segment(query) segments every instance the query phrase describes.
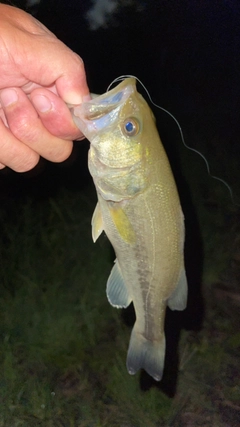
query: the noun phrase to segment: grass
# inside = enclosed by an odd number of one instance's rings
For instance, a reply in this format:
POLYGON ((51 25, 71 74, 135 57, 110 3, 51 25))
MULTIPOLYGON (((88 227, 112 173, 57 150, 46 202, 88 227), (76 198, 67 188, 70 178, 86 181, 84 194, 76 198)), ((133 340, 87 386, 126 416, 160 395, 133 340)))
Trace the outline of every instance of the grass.
POLYGON ((92 244, 90 223, 95 198, 91 187, 79 194, 63 190, 54 198, 37 201, 12 202, 7 215, 2 212, 1 223, 2 234, 1 257, 1 297, 0 302, 1 322, 0 331, 1 335, 0 406, 0 426, 85 426, 134 425, 139 413, 133 409, 141 403, 141 425, 154 425, 154 421, 161 419, 171 402, 163 393, 161 406, 157 389, 151 391, 151 398, 145 400, 145 393, 139 389, 138 378, 129 377, 126 370, 125 361, 130 330, 121 320, 120 312, 109 306, 105 294, 105 284, 112 265, 113 253, 105 236, 96 245, 92 244), (125 397, 119 403, 119 393, 125 397))
MULTIPOLYGON (((216 190, 212 190, 212 202, 204 191, 194 192, 198 184, 187 177, 196 206, 204 246, 203 291, 206 297, 205 303, 206 311, 200 331, 191 331, 191 327, 181 331, 178 351, 180 359, 176 371, 171 372, 171 350, 165 377, 159 385, 142 373, 132 377, 128 375, 125 364, 127 348, 132 324, 130 311, 124 320, 121 312, 108 305, 105 293, 105 286, 114 258, 112 250, 104 235, 93 245, 90 224, 96 198, 92 184, 79 191, 62 188, 53 196, 45 196, 38 200, 32 197, 28 198, 9 199, 0 212, 1 239, 0 252, 1 269, 0 274, 1 291, 0 300, 0 427, 34 426, 55 427, 154 427, 203 425, 221 427, 222 417, 219 406, 224 407, 223 414, 230 410, 234 427, 234 412, 238 411, 240 401, 239 376, 237 367, 240 341, 236 321, 236 308, 207 299, 212 291, 212 285, 229 259, 229 252, 227 248, 216 250, 226 233, 226 209, 215 202, 218 197, 216 190), (166 385, 170 382, 175 382, 172 393, 166 385)), ((201 181, 201 190, 206 185, 201 181)))

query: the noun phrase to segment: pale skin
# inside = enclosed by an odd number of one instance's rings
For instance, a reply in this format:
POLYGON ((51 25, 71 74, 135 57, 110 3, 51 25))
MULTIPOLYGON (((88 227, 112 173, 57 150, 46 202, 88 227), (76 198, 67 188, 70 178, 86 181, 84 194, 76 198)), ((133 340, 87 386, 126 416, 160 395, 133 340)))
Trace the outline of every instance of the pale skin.
POLYGON ((71 153, 74 140, 84 138, 73 121, 67 104, 79 104, 90 97, 83 62, 80 57, 61 42, 44 26, 30 15, 17 8, 2 4, 0 8, 0 170, 7 166, 18 172, 25 172, 35 167, 41 156, 53 162, 61 162, 68 158, 71 153))

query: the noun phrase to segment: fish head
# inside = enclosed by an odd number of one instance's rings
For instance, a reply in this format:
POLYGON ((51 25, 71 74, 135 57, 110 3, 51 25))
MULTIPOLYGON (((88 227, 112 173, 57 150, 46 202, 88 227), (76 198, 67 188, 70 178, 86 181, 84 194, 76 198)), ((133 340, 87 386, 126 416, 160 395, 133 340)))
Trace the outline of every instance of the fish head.
MULTIPOLYGON (((125 196, 131 196, 144 189, 147 184, 147 172, 146 163, 149 158, 149 140, 151 140, 151 130, 155 128, 155 124, 153 115, 148 105, 142 96, 137 92, 136 85, 136 80, 133 78, 127 78, 113 89, 95 98, 80 105, 72 110, 74 120, 77 126, 90 142, 89 165, 89 169, 92 176, 97 187, 103 187, 103 181, 105 181, 104 187, 109 186, 110 179, 112 179, 111 187, 122 187, 120 188, 115 188, 115 198, 125 196), (116 192, 120 194, 116 197, 116 192)), ((104 198, 110 197, 106 193, 104 198)))

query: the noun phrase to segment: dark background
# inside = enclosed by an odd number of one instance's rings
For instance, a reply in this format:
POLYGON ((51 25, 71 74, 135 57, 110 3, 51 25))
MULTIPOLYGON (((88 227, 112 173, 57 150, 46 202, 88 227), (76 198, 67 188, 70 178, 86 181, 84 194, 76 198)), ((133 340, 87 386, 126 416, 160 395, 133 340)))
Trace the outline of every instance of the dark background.
MULTIPOLYGON (((103 93, 113 79, 122 74, 134 74, 146 85, 154 101, 174 114, 181 124, 187 144, 203 153, 214 167, 213 173, 227 180, 232 160, 240 155, 239 140, 239 108, 240 18, 240 5, 238 1, 198 1, 194 0, 172 1, 145 1, 119 2, 119 6, 105 21, 105 26, 92 31, 86 14, 93 5, 92 1, 68 0, 43 0, 33 6, 22 0, 13 4, 27 10, 48 27, 59 38, 82 57, 85 63, 87 78, 91 92, 103 93)), ((0 178, 4 192, 15 191, 28 191, 29 187, 39 185, 39 191, 48 183, 48 187, 61 185, 62 180, 75 186, 78 173, 80 182, 88 176, 86 161, 87 143, 77 143, 71 160, 61 165, 52 165, 43 160, 34 171, 22 175, 6 170, 0 173, 0 178), (51 186, 48 178, 51 174, 51 186)), ((164 113, 153 108, 162 138, 168 153, 173 169, 177 173, 175 153, 181 142, 179 132, 173 121, 164 113)), ((230 176, 230 185, 235 185, 230 176)))
MULTIPOLYGON (((112 80, 123 74, 135 74, 148 89, 154 102, 171 112, 180 123, 187 144, 202 153, 208 159, 211 173, 227 181, 233 190, 235 200, 239 202, 239 159, 240 151, 239 138, 240 126, 239 122, 240 8, 238 0, 181 0, 145 0, 119 1, 114 13, 106 17, 104 26, 92 30, 86 17, 94 2, 83 0, 42 0, 33 6, 23 0, 13 3, 31 13, 83 58, 90 90, 94 93, 104 93, 112 80)), ((99 333, 98 327, 111 311, 103 291, 114 257, 104 236, 93 246, 90 234, 90 222, 96 199, 87 166, 88 140, 74 143, 73 155, 60 165, 42 160, 32 172, 18 174, 6 168, 0 172, 0 193, 3 252, 6 262, 6 281, 15 301, 21 305, 21 285, 24 292, 36 288, 23 310, 29 313, 30 325, 23 326, 26 313, 19 317, 19 332, 26 351, 19 364, 21 368, 23 358, 28 365, 29 352, 34 348, 36 331, 45 336, 45 319, 56 307, 57 321, 72 322, 73 328, 72 338, 83 350, 79 359, 77 351, 69 349, 77 367, 80 360, 88 378, 89 394, 75 389, 77 414, 82 397, 95 402, 94 389, 101 403, 100 411, 112 401, 105 392, 111 376, 117 379, 113 386, 119 412, 127 412, 129 397, 137 395, 135 409, 138 416, 140 395, 129 388, 131 379, 124 377, 125 365, 119 372, 119 378, 109 367, 110 353, 119 351, 119 343, 112 343, 117 335, 116 321, 111 317, 105 332, 105 323, 99 333), (82 310, 86 317, 96 310, 96 318, 92 317, 92 328, 98 328, 96 342, 89 341, 88 321, 75 333, 74 325, 82 318, 82 310), (32 327, 32 306, 43 321, 43 327, 32 327), (40 311, 45 293, 50 308, 40 311), (65 299, 68 291, 74 301, 67 305, 65 299), (25 273, 19 284, 18 268, 25 273), (35 288, 25 280, 25 276, 32 278, 35 288), (84 297, 85 291, 89 293, 86 305, 84 297), (29 328, 34 337, 28 341, 29 328), (103 300, 94 300, 94 293, 103 300), (119 390, 121 380, 125 387, 119 390), (39 304, 34 303, 41 296, 39 304)), ((182 313, 168 312, 166 318, 167 353, 163 380, 159 386, 168 396, 174 396, 179 381, 180 387, 172 426, 219 425, 218 414, 232 427, 239 418, 239 304, 240 254, 239 209, 232 202, 230 194, 224 185, 209 177, 203 159, 185 148, 174 120, 164 112, 153 106, 160 135, 168 155, 178 187, 186 225, 185 261, 189 287, 188 308, 182 313), (183 411, 179 422, 177 413, 183 411), (180 334, 183 338, 178 350, 180 334), (210 413, 209 424, 205 416, 210 413), (233 421, 229 423, 231 410, 233 421)), ((47 345, 42 337, 38 344, 40 350, 44 349, 47 368, 46 382, 52 384, 69 382, 61 376, 70 370, 68 361, 63 363, 56 374, 48 367, 52 344, 56 344, 59 335, 55 334, 47 345)), ((68 353, 68 345, 55 347, 52 358, 54 364, 68 353)), ((132 326, 134 320, 131 308, 121 314, 122 324, 132 326)), ((141 377, 141 388, 146 391, 155 385, 144 373, 141 377)), ((41 378, 41 363, 34 368, 37 381, 41 378)), ((28 384, 32 373, 26 375, 18 384, 28 384)), ((66 418, 72 407, 64 394, 63 401, 67 405, 66 418)), ((59 342, 64 344, 64 328, 61 328, 59 342)), ((151 402, 151 394, 146 393, 142 401, 151 402)), ((81 384, 82 372, 72 377, 81 384)), ((120 360, 125 364, 126 347, 120 360)), ((19 314, 14 305, 13 318, 19 314)), ((151 404, 146 412, 152 414, 151 404)), ((61 401, 58 410, 65 405, 61 401)), ((139 91, 146 95, 138 84, 139 91)))

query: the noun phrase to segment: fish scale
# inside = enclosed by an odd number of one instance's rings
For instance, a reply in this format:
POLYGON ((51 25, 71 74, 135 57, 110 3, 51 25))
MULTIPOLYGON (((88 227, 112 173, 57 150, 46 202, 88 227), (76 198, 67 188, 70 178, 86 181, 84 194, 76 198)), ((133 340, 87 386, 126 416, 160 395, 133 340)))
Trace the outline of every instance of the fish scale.
POLYGON ((184 310, 187 302, 187 283, 184 265, 184 220, 176 186, 168 160, 156 128, 154 117, 148 105, 136 89, 136 82, 134 78, 127 78, 112 90, 73 109, 75 123, 90 141, 89 160, 89 168, 97 191, 98 201, 92 220, 92 235, 95 242, 102 232, 106 233, 115 251, 116 259, 107 283, 107 298, 113 306, 120 308, 127 307, 132 301, 136 315, 136 319, 131 335, 127 358, 127 369, 130 374, 134 374, 142 367, 158 382, 162 377, 164 367, 165 349, 164 323, 167 304, 171 309, 184 310))

